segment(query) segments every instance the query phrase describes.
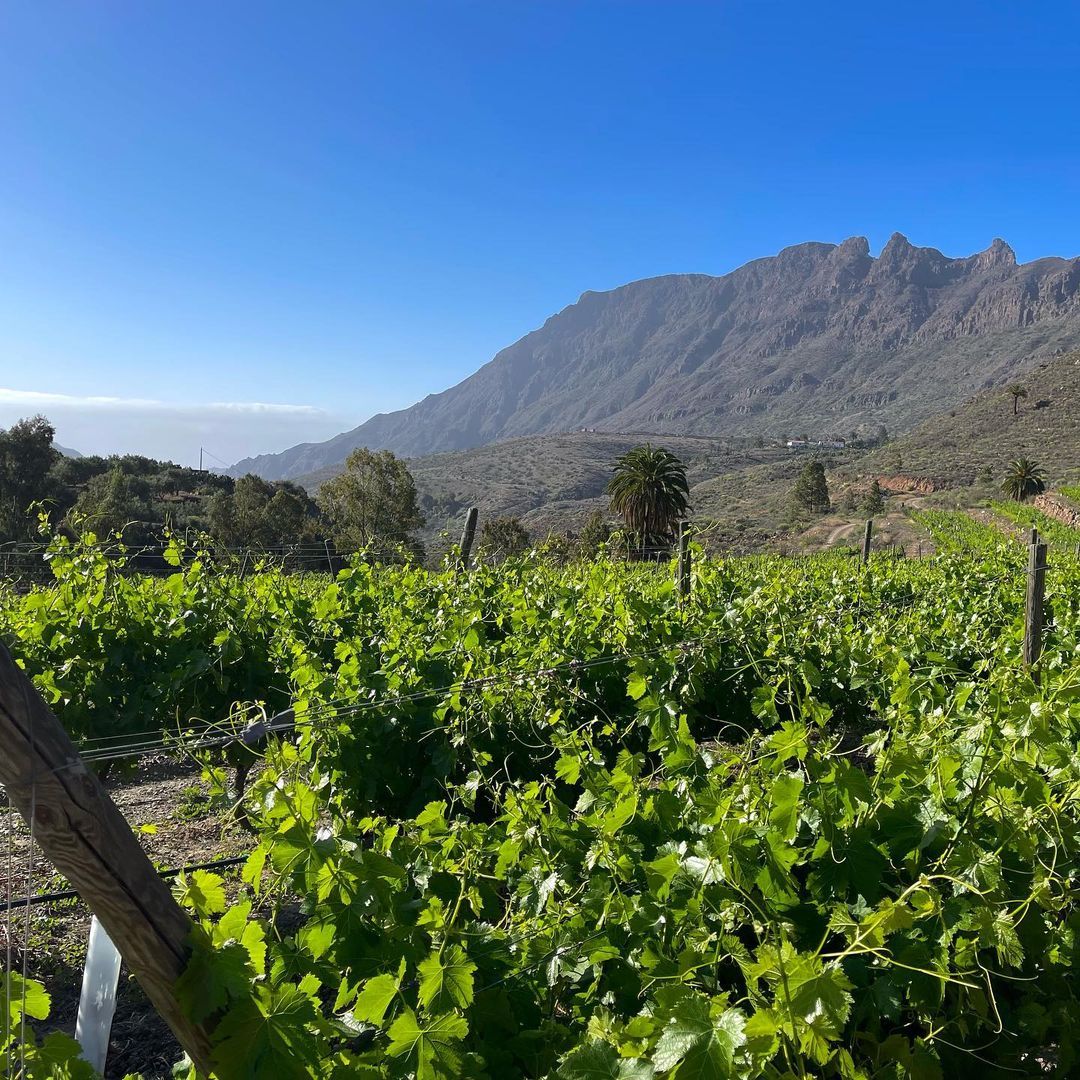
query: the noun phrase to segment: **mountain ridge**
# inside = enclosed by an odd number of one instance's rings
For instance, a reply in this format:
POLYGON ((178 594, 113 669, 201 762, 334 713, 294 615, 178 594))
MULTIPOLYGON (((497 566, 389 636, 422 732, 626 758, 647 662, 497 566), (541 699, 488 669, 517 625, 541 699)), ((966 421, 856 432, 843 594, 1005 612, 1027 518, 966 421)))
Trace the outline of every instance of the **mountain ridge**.
POLYGON ((851 237, 838 244, 810 241, 749 262, 725 275, 671 274, 634 281, 604 292, 587 291, 458 384, 397 412, 380 414, 332 439, 238 462, 230 473, 253 471, 270 479, 295 478, 340 462, 358 445, 413 456, 474 447, 516 437, 582 429, 714 436, 907 429, 934 414, 1045 359, 1080 345, 1080 259, 1048 257, 1019 265, 1010 246, 998 237, 982 252, 956 259, 895 233, 875 258, 865 237, 851 237))

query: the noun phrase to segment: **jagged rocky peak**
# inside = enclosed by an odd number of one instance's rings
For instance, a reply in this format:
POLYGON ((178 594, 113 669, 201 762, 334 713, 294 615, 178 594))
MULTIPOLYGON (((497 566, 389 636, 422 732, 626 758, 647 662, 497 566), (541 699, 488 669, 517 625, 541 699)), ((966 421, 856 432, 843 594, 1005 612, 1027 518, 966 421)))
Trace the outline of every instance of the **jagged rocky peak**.
POLYGON ((987 269, 998 266, 1015 267, 1017 263, 1015 252, 1007 242, 1000 238, 995 238, 989 247, 974 258, 978 269, 987 269))
POLYGON ((854 288, 865 279, 873 265, 874 261, 870 254, 869 243, 867 237, 850 237, 831 250, 828 260, 827 282, 832 288, 841 290, 854 288))
POLYGON ((852 236, 841 242, 836 249, 836 254, 846 258, 869 257, 870 249, 868 237, 863 236, 852 236))
POLYGON ((904 235, 898 232, 894 232, 874 262, 874 278, 878 280, 899 275, 903 269, 911 264, 918 249, 914 248, 904 235))
POLYGON ((874 266, 873 278, 877 283, 890 279, 900 284, 934 288, 945 286, 971 271, 971 259, 948 257, 936 248, 915 246, 901 233, 895 232, 884 247, 874 266))
POLYGON ((894 232, 882 250, 879 256, 879 261, 888 262, 902 260, 910 257, 917 250, 901 232, 894 232))

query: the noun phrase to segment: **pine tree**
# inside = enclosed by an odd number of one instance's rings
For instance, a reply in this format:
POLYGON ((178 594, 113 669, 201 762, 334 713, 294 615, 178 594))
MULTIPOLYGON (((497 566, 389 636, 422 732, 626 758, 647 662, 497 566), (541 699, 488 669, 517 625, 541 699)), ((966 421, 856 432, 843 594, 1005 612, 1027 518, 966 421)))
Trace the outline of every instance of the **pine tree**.
POLYGON ((877 515, 883 512, 885 508, 885 497, 878 481, 875 478, 863 503, 863 509, 868 515, 873 516, 877 515))
POLYGON ((813 513, 827 513, 831 507, 824 465, 819 461, 813 460, 806 463, 792 491, 792 497, 797 506, 813 513))

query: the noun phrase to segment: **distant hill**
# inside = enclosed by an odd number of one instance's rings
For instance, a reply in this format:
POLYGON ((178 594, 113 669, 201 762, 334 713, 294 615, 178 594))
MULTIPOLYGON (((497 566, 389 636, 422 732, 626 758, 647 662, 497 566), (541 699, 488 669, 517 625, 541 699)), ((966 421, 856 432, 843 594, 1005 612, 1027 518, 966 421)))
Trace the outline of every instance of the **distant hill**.
POLYGON ((1062 351, 1080 346, 1080 259, 1046 258, 1018 266, 1012 250, 1000 239, 977 255, 954 259, 894 235, 876 259, 864 239, 800 244, 716 278, 694 273, 641 280, 605 293, 590 292, 498 355, 464 382, 398 412, 380 415, 333 439, 238 462, 231 475, 252 471, 270 479, 294 478, 337 464, 355 447, 387 448, 407 457, 474 447, 520 436, 592 428, 606 432, 635 431, 683 435, 816 434, 905 429, 1062 351))
POLYGON ((924 422, 905 437, 896 440, 861 459, 856 468, 865 475, 882 474, 931 479, 953 485, 970 484, 989 468, 998 481, 1009 461, 1023 454, 1041 465, 1052 483, 1080 479, 1080 352, 1073 352, 1043 363, 1016 380, 1026 388, 1027 396, 1019 400, 1015 416, 1012 396, 1004 387, 981 393, 963 405, 924 422))
MULTIPOLYGON (((749 549, 766 541, 788 508, 790 489, 806 458, 780 447, 756 448, 744 440, 696 436, 672 437, 626 434, 580 432, 522 437, 477 448, 410 459, 408 465, 416 480, 427 524, 424 534, 430 549, 434 537, 445 528, 457 535, 466 506, 478 505, 483 519, 500 516, 519 516, 535 538, 568 530, 577 531, 593 510, 607 511, 608 501, 605 491, 616 458, 647 439, 672 451, 687 465, 693 515, 698 519, 722 519, 726 542, 731 546, 749 549)), ((311 492, 341 470, 338 464, 300 479, 311 492)), ((854 455, 832 455, 849 461, 854 455)))
POLYGON ((58 444, 54 441, 52 445, 55 450, 65 457, 75 459, 79 459, 85 456, 80 451, 65 447, 58 444))

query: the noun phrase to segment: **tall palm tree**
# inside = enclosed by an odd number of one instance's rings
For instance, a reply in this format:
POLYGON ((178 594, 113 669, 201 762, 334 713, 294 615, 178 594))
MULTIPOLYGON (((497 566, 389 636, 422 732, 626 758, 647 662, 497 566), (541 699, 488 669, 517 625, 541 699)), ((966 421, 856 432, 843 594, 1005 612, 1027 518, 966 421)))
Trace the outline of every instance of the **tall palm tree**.
POLYGON ((647 543, 669 542, 675 531, 677 523, 686 513, 689 506, 689 494, 685 465, 667 449, 644 444, 629 451, 617 460, 612 477, 607 487, 611 510, 623 516, 628 531, 640 542, 643 553, 647 543))
POLYGON ((1018 399, 1027 397, 1027 389, 1021 384, 1015 383, 1007 386, 1007 392, 1011 394, 1013 398, 1014 410, 1014 415, 1018 414, 1018 399))
POLYGON ((1042 493, 1046 488, 1043 472, 1037 464, 1024 456, 1009 463, 1001 489, 1011 498, 1022 501, 1029 496, 1042 493))

